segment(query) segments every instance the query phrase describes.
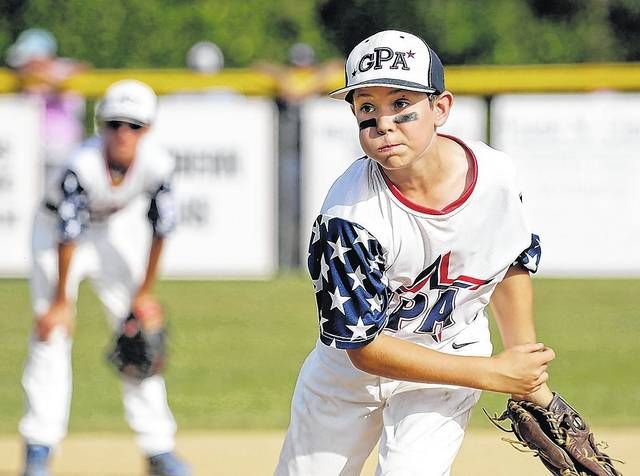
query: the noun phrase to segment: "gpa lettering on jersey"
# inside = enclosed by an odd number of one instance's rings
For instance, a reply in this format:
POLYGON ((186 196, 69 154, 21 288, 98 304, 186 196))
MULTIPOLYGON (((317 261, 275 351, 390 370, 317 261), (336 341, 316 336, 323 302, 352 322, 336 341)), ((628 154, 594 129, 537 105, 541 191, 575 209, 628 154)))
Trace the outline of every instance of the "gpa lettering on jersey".
MULTIPOLYGON (((373 52, 363 55, 358 62, 358 71, 362 73, 372 69, 378 70, 383 68, 383 63, 391 62, 389 69, 394 69, 411 70, 407 63, 407 58, 414 58, 416 54, 412 51, 407 52, 401 51, 395 51, 388 47, 376 47, 373 52)), ((353 74, 355 77, 355 70, 353 74)))
POLYGON ((451 250, 443 255, 438 256, 433 263, 423 270, 415 279, 411 285, 407 286, 401 286, 398 292, 408 292, 413 293, 417 292, 421 289, 428 283, 430 289, 442 289, 453 286, 458 288, 476 290, 492 281, 492 279, 485 279, 477 278, 465 275, 460 275, 454 278, 449 276, 451 250))
POLYGON ((484 279, 463 275, 455 277, 450 276, 450 264, 451 250, 443 255, 438 256, 436 260, 419 274, 410 285, 401 287, 396 290, 397 299, 393 299, 396 304, 389 310, 389 319, 385 328, 394 331, 401 330, 406 324, 421 319, 413 333, 426 334, 431 336, 435 342, 441 342, 443 338, 443 331, 455 324, 452 314, 455 308, 458 292, 463 289, 476 290, 482 286, 490 283, 493 279, 484 279))

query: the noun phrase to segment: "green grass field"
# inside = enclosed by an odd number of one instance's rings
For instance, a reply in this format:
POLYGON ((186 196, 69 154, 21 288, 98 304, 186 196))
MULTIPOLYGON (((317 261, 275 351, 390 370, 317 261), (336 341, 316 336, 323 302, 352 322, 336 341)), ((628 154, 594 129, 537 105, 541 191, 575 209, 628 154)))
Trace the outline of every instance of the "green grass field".
MULTIPOLYGON (((161 281, 156 289, 169 314, 171 359, 166 375, 172 407, 181 429, 198 430, 221 429, 284 429, 288 423, 289 402, 299 367, 314 344, 317 335, 312 288, 306 277, 301 274, 282 276, 270 281, 161 281)), ((536 309, 539 339, 554 348, 558 356, 551 368, 551 386, 562 393, 598 426, 638 426, 640 422, 640 280, 579 280, 535 279, 536 309)), ((100 305, 88 285, 82 285, 74 350, 74 392, 70 431, 118 431, 126 429, 122 415, 118 379, 104 361, 104 354, 111 337, 100 305)), ((15 433, 23 406, 20 379, 31 322, 27 282, 20 280, 0 280, 0 433, 15 433)), ((498 411, 504 406, 505 396, 485 394, 480 404, 491 411, 498 411)), ((487 427, 489 423, 480 411, 476 411, 471 425, 487 427)))

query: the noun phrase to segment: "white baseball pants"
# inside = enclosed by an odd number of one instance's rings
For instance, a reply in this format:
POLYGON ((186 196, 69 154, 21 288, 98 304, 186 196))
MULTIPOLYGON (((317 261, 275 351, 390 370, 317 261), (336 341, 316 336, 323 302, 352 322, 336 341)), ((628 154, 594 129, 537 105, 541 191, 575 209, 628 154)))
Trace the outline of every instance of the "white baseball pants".
MULTIPOLYGON (((78 243, 72 262, 68 281, 67 294, 74 302, 77 298, 78 286, 83 278, 88 277, 108 314, 112 328, 116 329, 128 313, 132 297, 142 278, 148 254, 148 232, 143 228, 149 225, 141 220, 131 220, 130 215, 113 216, 108 223, 90 227, 78 243)), ((26 398, 26 412, 20 423, 19 430, 26 443, 56 447, 67 433, 72 384, 71 356, 72 340, 61 328, 55 328, 44 343, 33 336, 29 340, 28 353, 22 380, 26 398)), ((154 376, 141 382, 128 379, 122 379, 122 389, 126 420, 137 436, 137 443, 145 454, 153 455, 173 450, 176 424, 168 405, 164 380, 161 376, 154 376)), ((57 280, 57 263, 56 218, 45 210, 37 212, 34 224, 32 246, 32 273, 30 281, 32 306, 36 318, 46 312, 51 302, 57 280)))
POLYGON ((479 399, 480 391, 468 388, 433 386, 391 380, 370 375, 357 369, 352 365, 346 352, 329 348, 318 342, 316 348, 308 357, 303 366, 293 395, 290 424, 275 472, 275 476, 336 476, 359 475, 365 462, 375 445, 379 442, 379 454, 376 476, 446 476, 461 445, 465 429, 473 407, 479 399))

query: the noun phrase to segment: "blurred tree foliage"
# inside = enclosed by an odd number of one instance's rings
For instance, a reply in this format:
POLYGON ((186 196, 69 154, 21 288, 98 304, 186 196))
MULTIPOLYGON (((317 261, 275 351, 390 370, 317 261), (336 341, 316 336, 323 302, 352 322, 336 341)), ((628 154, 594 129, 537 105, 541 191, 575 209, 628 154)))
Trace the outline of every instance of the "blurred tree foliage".
POLYGON ((446 64, 515 64, 571 62, 640 61, 640 0, 312 0, 0 0, 0 50, 4 51, 23 29, 36 26, 50 30, 59 41, 59 54, 86 61, 100 68, 184 67, 187 49, 196 41, 207 40, 217 43, 224 52, 226 67, 245 67, 259 60, 286 62, 288 48, 294 43, 302 41, 312 45, 321 59, 344 55, 360 40, 377 30, 391 28, 402 29, 422 35, 439 53, 446 64))
POLYGON ((640 0, 406 0, 402 2, 391 2, 383 0, 324 0, 319 4, 319 17, 329 40, 345 54, 361 39, 383 28, 401 29, 419 34, 437 51, 446 64, 514 64, 580 62, 640 61, 640 0))
POLYGON ((4 51, 24 28, 36 26, 50 30, 58 40, 60 55, 84 60, 100 68, 184 67, 187 50, 197 41, 206 40, 215 42, 223 50, 226 66, 233 67, 247 66, 260 59, 282 62, 286 60, 288 48, 295 42, 303 41, 312 45, 320 57, 333 56, 336 50, 324 39, 316 18, 316 2, 312 0, 152 0, 0 0, 0 50, 4 51))

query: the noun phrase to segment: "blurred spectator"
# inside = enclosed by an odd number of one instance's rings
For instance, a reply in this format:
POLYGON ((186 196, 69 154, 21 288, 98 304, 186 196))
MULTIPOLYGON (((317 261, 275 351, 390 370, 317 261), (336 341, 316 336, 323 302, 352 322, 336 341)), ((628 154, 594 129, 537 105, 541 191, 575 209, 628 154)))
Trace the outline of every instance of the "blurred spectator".
POLYGON ((68 155, 83 138, 84 131, 85 102, 83 97, 62 89, 61 84, 72 75, 86 68, 84 64, 68 58, 57 57, 57 43, 55 37, 48 31, 36 27, 22 32, 6 52, 6 64, 16 72, 20 85, 20 91, 25 94, 36 96, 42 99, 44 109, 42 129, 43 149, 43 160, 45 172, 45 180, 47 184, 56 175, 68 155))
POLYGON ((260 63, 256 65, 257 69, 270 75, 276 80, 276 93, 278 101, 290 104, 298 103, 309 97, 322 93, 331 89, 330 84, 335 73, 342 77, 344 64, 343 60, 334 60, 318 63, 314 49, 306 43, 299 42, 294 44, 289 48, 286 65, 280 65, 272 63, 260 63))
POLYGON ((316 61, 316 57, 314 49, 309 45, 305 43, 297 43, 292 45, 288 52, 288 60, 290 65, 297 67, 310 67, 314 65, 316 61))
POLYGON ((333 60, 318 64, 314 49, 306 43, 295 43, 288 49, 287 64, 258 63, 255 68, 273 77, 276 88, 276 101, 278 108, 278 145, 279 155, 278 168, 279 192, 278 196, 279 262, 280 269, 291 269, 299 267, 300 220, 301 206, 300 181, 301 167, 301 115, 302 103, 306 99, 332 89, 331 79, 333 74, 343 77, 344 62, 340 60, 333 60))
POLYGON ((224 66, 224 57, 222 52, 216 44, 209 41, 199 41, 192 46, 188 51, 186 61, 187 67, 193 71, 201 73, 206 73, 210 74, 219 72, 224 66))
MULTIPOLYGON (((195 73, 205 75, 214 75, 221 72, 224 67, 224 55, 221 49, 214 42, 203 40, 193 44, 188 51, 185 58, 186 64, 189 70, 195 73)), ((200 101, 205 98, 208 100, 220 100, 237 99, 238 93, 233 89, 227 86, 211 85, 204 88, 201 86, 196 89, 189 89, 185 86, 186 89, 170 95, 165 96, 164 102, 170 98, 171 100, 186 101, 191 100, 200 101)))

